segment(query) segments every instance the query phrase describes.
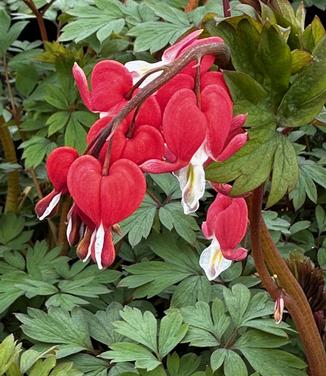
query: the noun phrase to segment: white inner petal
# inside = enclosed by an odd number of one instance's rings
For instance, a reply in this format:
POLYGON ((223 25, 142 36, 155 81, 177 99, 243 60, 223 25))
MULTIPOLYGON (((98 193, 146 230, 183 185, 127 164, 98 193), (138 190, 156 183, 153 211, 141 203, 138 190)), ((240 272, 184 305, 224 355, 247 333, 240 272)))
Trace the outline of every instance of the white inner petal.
MULTIPOLYGON (((161 61, 154 63, 147 63, 149 62, 138 60, 134 60, 136 61, 131 61, 126 63, 125 66, 128 70, 130 72, 133 74, 133 84, 134 84, 151 70, 165 65, 167 63, 165 63, 161 61)), ((151 82, 160 75, 161 75, 162 71, 159 71, 152 74, 148 77, 142 83, 139 87, 142 88, 144 87, 151 82)))
POLYGON ((222 253, 220 249, 220 245, 217 239, 214 237, 210 246, 205 249, 202 253, 199 260, 199 264, 204 271, 209 281, 216 279, 220 274, 231 266, 232 261, 224 258, 222 253))
POLYGON ((71 247, 70 240, 70 236, 72 229, 72 221, 71 216, 72 218, 71 214, 69 217, 68 215, 68 221, 66 231, 66 236, 69 244, 71 247))
POLYGON ((54 196, 50 202, 48 206, 44 212, 38 219, 41 220, 45 219, 48 215, 50 215, 54 208, 56 207, 60 200, 62 194, 60 192, 54 196))
POLYGON ((104 228, 102 222, 99 228, 98 228, 96 232, 95 243, 95 259, 97 263, 99 269, 103 269, 102 262, 102 254, 104 243, 105 233, 104 228))
POLYGON ((202 145, 193 156, 188 166, 185 167, 174 173, 178 180, 179 180, 180 188, 182 192, 182 201, 181 201, 185 214, 189 214, 194 212, 198 209, 199 205, 199 201, 203 196, 205 192, 205 173, 203 164, 204 164, 208 157, 205 151, 204 145, 202 145))
POLYGON ((81 261, 86 262, 87 262, 91 255, 91 252, 92 246, 94 242, 95 238, 96 230, 94 230, 91 236, 90 242, 88 248, 86 257, 81 261))

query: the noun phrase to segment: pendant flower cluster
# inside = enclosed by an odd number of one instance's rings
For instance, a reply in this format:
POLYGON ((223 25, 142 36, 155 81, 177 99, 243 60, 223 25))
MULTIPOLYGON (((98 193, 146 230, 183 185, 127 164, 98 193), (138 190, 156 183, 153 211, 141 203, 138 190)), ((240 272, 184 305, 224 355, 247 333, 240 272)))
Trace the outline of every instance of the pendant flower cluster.
MULTIPOLYGON (((91 127, 87 136, 88 149, 85 155, 79 156, 75 149, 68 147, 57 148, 49 155, 46 166, 49 178, 53 185, 53 191, 36 205, 36 212, 40 220, 54 214, 61 196, 69 193, 74 201, 68 215, 67 238, 71 245, 77 244, 77 254, 82 260, 93 259, 100 269, 110 266, 116 257, 111 233, 119 230, 118 224, 133 213, 140 206, 146 191, 145 173, 173 173, 179 182, 182 193, 182 204, 185 214, 193 213, 199 208, 199 201, 204 195, 206 182, 204 167, 213 161, 224 161, 233 155, 246 143, 247 135, 243 128, 246 119, 245 115, 233 116, 233 104, 222 73, 212 69, 216 56, 207 54, 186 64, 168 80, 157 87, 126 114, 119 124, 114 125, 115 118, 120 114, 151 85, 160 80, 166 70, 197 46, 215 45, 222 44, 223 40, 217 37, 198 39, 201 31, 195 31, 165 51, 160 62, 153 64, 140 61, 129 62, 125 66, 115 61, 105 60, 96 64, 91 74, 90 85, 83 70, 75 63, 73 74, 83 102, 90 111, 99 114, 99 118, 91 127)), ((211 245, 201 254, 200 263, 209 280, 214 279, 235 260, 242 260, 248 252, 239 246, 246 233, 248 218, 247 207, 244 198, 233 198, 228 195, 230 187, 220 192, 208 210, 207 218, 202 227, 205 237, 212 240, 211 245)))

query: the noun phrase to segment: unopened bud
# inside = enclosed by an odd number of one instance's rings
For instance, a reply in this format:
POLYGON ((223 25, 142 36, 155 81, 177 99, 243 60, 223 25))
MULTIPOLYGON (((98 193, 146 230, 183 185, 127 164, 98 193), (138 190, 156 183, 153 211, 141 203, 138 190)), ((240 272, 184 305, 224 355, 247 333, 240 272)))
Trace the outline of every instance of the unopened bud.
POLYGON ((284 300, 282 294, 276 299, 274 307, 274 319, 276 323, 277 324, 278 324, 282 321, 284 309, 284 300))

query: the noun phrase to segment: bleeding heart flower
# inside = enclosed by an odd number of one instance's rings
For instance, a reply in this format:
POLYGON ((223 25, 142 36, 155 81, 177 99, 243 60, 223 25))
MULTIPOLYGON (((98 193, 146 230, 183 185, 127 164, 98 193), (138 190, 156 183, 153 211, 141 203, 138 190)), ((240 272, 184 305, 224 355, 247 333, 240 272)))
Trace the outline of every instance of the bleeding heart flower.
POLYGON ((208 71, 210 72, 206 72, 200 76, 200 86, 202 91, 206 86, 212 85, 216 85, 222 88, 226 91, 228 95, 230 95, 229 90, 225 82, 222 72, 214 71, 208 71))
POLYGON ((203 165, 207 158, 207 154, 203 154, 203 147, 206 135, 207 122, 205 117, 198 107, 196 96, 192 90, 186 89, 182 89, 174 94, 167 105, 163 117, 163 134, 169 153, 170 160, 150 160, 142 164, 141 167, 144 171, 153 173, 170 172, 174 172, 178 179, 182 190, 182 203, 186 214, 195 211, 198 207, 198 201, 204 193, 205 185, 204 170, 203 165))
POLYGON ((207 128, 206 149, 208 156, 215 161, 223 150, 227 138, 230 131, 233 115, 233 107, 231 99, 226 91, 223 87, 216 85, 207 85, 201 93, 201 108, 207 119, 207 128))
POLYGON ((156 94, 156 98, 163 113, 164 111, 166 106, 169 101, 173 95, 173 94, 182 89, 188 89, 192 90, 194 87, 194 80, 192 76, 185 74, 178 74, 175 76, 158 90, 156 94))
POLYGON ((206 221, 202 225, 202 229, 204 236, 208 239, 212 239, 211 245, 202 252, 199 263, 204 270, 209 280, 217 278, 221 272, 231 265, 231 260, 243 260, 247 255, 247 250, 239 246, 239 244, 246 234, 248 222, 248 211, 246 203, 243 198, 234 198, 218 193, 214 201, 208 209, 206 221))
MULTIPOLYGON (((112 164, 119 159, 125 158, 131 160, 137 164, 141 164, 151 159, 162 159, 164 152, 164 141, 160 131, 152 126, 146 125, 135 125, 135 129, 129 134, 130 123, 126 120, 116 129, 112 139, 111 153, 110 160, 110 164, 112 164)), ((109 124, 113 117, 108 117, 106 118, 102 118, 96 121, 91 128, 87 136, 87 143, 89 144, 93 139, 97 137, 101 130, 105 128, 109 124)), ((101 162, 104 163, 109 141, 107 141, 102 148, 100 155, 101 162)))
MULTIPOLYGON (((172 62, 194 46, 215 42, 218 43, 223 43, 222 39, 218 37, 211 37, 198 40, 197 39, 203 30, 196 30, 185 37, 164 51, 161 61, 151 64, 147 62, 139 60, 129 62, 125 64, 126 68, 132 73, 134 83, 147 74, 152 70, 156 70, 163 66, 172 62)), ((201 73, 208 71, 214 63, 215 57, 212 55, 207 55, 201 58, 200 69, 201 73)), ((196 73, 196 68, 197 62, 191 62, 188 66, 183 69, 181 73, 189 74, 194 76, 196 73)), ((152 74, 144 80, 140 87, 144 87, 160 75, 163 71, 159 71, 152 74)))
POLYGON ((86 107, 93 112, 106 112, 110 111, 112 107, 117 105, 121 102, 124 102, 128 93, 132 87, 132 77, 128 70, 120 63, 112 60, 103 60, 95 65, 91 77, 91 90, 89 90, 87 79, 82 69, 81 69, 76 62, 73 67, 73 74, 82 99, 86 107))
POLYGON ((93 232, 88 249, 87 259, 89 255, 96 261, 100 269, 111 265, 115 257, 114 247, 112 241, 111 229, 113 225, 118 223, 132 214, 140 205, 144 197, 146 189, 146 184, 144 176, 136 164, 131 161, 124 159, 119 160, 112 165, 107 176, 103 176, 101 163, 96 159, 88 154, 77 159, 70 168, 67 180, 69 191, 79 209, 93 222, 96 228, 93 232))
POLYGON ((52 184, 54 188, 48 195, 43 198, 36 204, 35 211, 39 220, 42 220, 54 214, 61 197, 64 194, 68 192, 67 183, 67 177, 69 169, 71 165, 78 157, 78 152, 74 148, 70 147, 60 147, 53 150, 49 155, 46 163, 46 167, 49 179, 52 184))

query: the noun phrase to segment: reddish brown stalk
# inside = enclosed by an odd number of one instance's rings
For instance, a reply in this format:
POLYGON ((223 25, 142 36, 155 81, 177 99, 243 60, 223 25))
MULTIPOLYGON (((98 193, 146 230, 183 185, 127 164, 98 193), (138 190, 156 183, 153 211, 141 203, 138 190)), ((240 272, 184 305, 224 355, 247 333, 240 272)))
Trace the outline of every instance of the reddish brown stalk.
POLYGON ((263 220, 261 220, 260 235, 265 259, 267 265, 271 272, 277 275, 279 283, 286 293, 291 298, 284 301, 286 306, 295 324, 304 347, 309 366, 309 374, 312 376, 324 376, 326 368, 326 355, 324 347, 308 301, 300 285, 291 272, 279 252, 275 245, 263 220))
MULTIPOLYGON (((44 21, 43 16, 46 11, 48 8, 48 6, 47 5, 45 9, 43 12, 39 11, 35 4, 34 4, 33 0, 23 0, 23 1, 31 10, 35 16, 37 20, 38 25, 43 43, 47 41, 48 41, 48 37, 44 21)), ((49 2, 49 6, 50 5, 52 5, 52 1, 51 4, 49 2)))
POLYGON ((223 7, 224 17, 229 17, 231 16, 231 12, 230 1, 228 0, 223 0, 223 7))
POLYGON ((275 284, 266 266, 262 249, 260 235, 261 217, 260 212, 261 214, 262 202, 264 189, 263 185, 254 191, 252 195, 247 200, 248 205, 249 209, 250 229, 250 234, 252 249, 252 255, 254 259, 256 269, 264 286, 275 301, 280 293, 279 289, 275 284))
POLYGON ((270 275, 269 271, 277 276, 277 280, 280 287, 283 291, 285 304, 295 324, 304 347, 309 367, 309 374, 312 376, 324 376, 326 367, 326 356, 321 338, 318 331, 311 309, 304 293, 301 287, 288 268, 272 240, 268 230, 263 220, 261 215, 263 188, 259 187, 254 191, 252 199, 248 200, 250 216, 252 251, 253 256, 257 270, 264 285, 274 299, 277 297, 278 291, 270 275))
POLYGON ((219 60, 219 66, 224 66, 228 63, 230 56, 230 52, 228 47, 222 43, 209 43, 197 46, 191 48, 182 56, 171 63, 166 65, 162 74, 146 86, 125 105, 122 109, 112 120, 108 125, 88 147, 85 153, 91 154, 97 157, 100 151, 110 134, 112 135, 116 129, 131 111, 136 108, 141 106, 141 105, 149 96, 153 94, 162 86, 171 79, 192 61, 198 61, 203 56, 209 54, 216 55, 219 60))
POLYGON ((199 0, 189 0, 185 8, 185 12, 190 12, 198 7, 199 3, 199 0))
MULTIPOLYGON (((16 212, 18 208, 18 199, 20 192, 19 176, 19 172, 17 170, 7 173, 8 188, 7 191, 5 207, 4 212, 16 212)), ((4 119, 0 116, 0 139, 4 153, 5 160, 9 163, 17 163, 16 151, 8 126, 4 121, 4 119)))

